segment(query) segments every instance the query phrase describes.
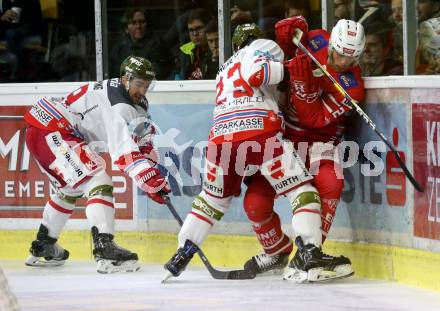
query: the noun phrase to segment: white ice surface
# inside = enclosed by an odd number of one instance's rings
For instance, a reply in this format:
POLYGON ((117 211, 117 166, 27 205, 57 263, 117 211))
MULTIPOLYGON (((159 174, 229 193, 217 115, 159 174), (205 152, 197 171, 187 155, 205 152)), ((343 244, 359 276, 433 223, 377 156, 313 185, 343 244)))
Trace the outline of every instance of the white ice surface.
POLYGON ((140 310, 206 310, 210 311, 223 310, 269 310, 273 311, 296 310, 388 310, 440 310, 440 293, 383 281, 375 281, 353 278, 345 279, 323 284, 308 284, 296 285, 285 282, 278 276, 269 276, 246 281, 214 280, 204 268, 191 267, 178 278, 172 278, 165 284, 159 283, 165 273, 161 266, 143 265, 139 272, 133 273, 102 275, 95 272, 95 264, 91 262, 68 262, 63 267, 43 268, 26 267, 20 262, 0 261, 12 289, 15 293, 23 310, 55 311, 74 310, 103 310, 107 311, 120 310, 127 311, 140 310))

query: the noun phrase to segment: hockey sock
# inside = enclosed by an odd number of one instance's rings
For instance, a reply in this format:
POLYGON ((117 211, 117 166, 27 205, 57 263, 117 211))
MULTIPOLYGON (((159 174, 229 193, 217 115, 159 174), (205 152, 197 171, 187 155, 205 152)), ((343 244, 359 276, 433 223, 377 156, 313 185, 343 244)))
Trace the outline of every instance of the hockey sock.
POLYGON ((67 221, 71 215, 75 206, 74 202, 73 204, 61 199, 57 196, 53 196, 46 204, 44 209, 43 216, 42 224, 47 227, 49 232, 48 235, 54 239, 58 239, 61 231, 64 227, 67 221))
POLYGON ((279 216, 275 213, 273 211, 275 192, 272 187, 263 176, 258 174, 251 177, 247 182, 248 188, 245 195, 243 205, 248 218, 253 224, 252 226, 255 233, 266 254, 273 255, 280 253, 290 253, 292 250, 292 242, 282 231, 279 216))
POLYGON ((321 208, 320 199, 317 190, 311 184, 307 183, 299 187, 288 193, 288 197, 292 207, 293 212, 292 221, 292 225, 295 236, 301 236, 302 239, 305 245, 310 244, 320 247, 322 243, 321 226, 321 208))
POLYGON ((336 211, 344 186, 344 180, 340 178, 337 178, 336 170, 341 171, 340 167, 334 161, 321 161, 318 173, 315 177, 315 185, 321 198, 321 218, 322 242, 324 242, 329 232, 335 216, 336 211))
POLYGON ((115 212, 113 201, 113 197, 106 196, 102 195, 94 195, 87 200, 86 215, 88 220, 91 227, 96 226, 100 234, 101 233, 114 234, 115 220, 114 218, 115 212))
POLYGON ((259 241, 263 248, 265 253, 269 255, 275 255, 280 253, 284 253, 291 254, 293 247, 292 242, 289 237, 282 232, 280 219, 278 215, 274 212, 267 220, 261 223, 253 223, 252 226, 253 230, 256 234, 259 241))

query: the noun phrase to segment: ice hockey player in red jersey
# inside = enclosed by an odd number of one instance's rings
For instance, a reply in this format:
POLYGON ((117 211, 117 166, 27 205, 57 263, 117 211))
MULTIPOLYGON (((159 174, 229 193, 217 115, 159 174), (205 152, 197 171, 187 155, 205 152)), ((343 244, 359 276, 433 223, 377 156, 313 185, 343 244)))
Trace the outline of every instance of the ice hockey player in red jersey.
POLYGON ((114 241, 115 222, 114 217, 113 187, 111 177, 105 172, 105 163, 92 148, 92 144, 100 148, 99 152, 108 152, 112 161, 129 176, 135 180, 137 184, 150 198, 159 203, 165 203, 162 195, 170 191, 167 182, 151 160, 154 129, 148 113, 148 102, 145 95, 155 77, 151 63, 145 58, 130 56, 121 63, 120 79, 116 78, 99 82, 86 84, 71 93, 65 98, 41 98, 25 115, 25 119, 29 126, 26 131, 26 143, 31 154, 56 187, 57 191, 46 204, 37 237, 31 244, 30 255, 26 262, 28 266, 41 266, 62 265, 70 253, 61 247, 56 241, 74 209, 76 200, 81 197, 87 198, 86 215, 91 227, 94 246, 93 254, 97 264, 97 272, 108 273, 124 271, 135 271, 139 269, 137 254, 120 247, 114 241))
MULTIPOLYGON (((343 172, 340 165, 340 154, 337 146, 341 139, 344 131, 346 118, 352 109, 329 79, 322 75, 307 55, 296 49, 291 40, 297 27, 304 32, 301 40, 306 47, 351 96, 355 101, 362 101, 365 95, 364 86, 358 61, 365 48, 365 38, 362 25, 351 20, 340 20, 330 33, 321 29, 307 32, 307 25, 302 17, 292 17, 276 23, 277 42, 292 58, 285 63, 290 76, 290 88, 288 104, 281 109, 284 113, 286 124, 285 137, 294 142, 298 154, 306 156, 306 166, 314 177, 313 184, 318 191, 321 199, 321 218, 322 242, 324 242, 332 224, 344 185, 343 172)), ((245 267, 262 273, 272 270, 279 270, 285 266, 292 249, 291 241, 286 239, 282 231, 279 217, 273 209, 276 194, 261 176, 256 175, 250 178, 244 201, 244 207, 248 217, 253 224, 253 228, 263 248, 264 253, 254 256, 245 263, 245 267)), ((346 258, 342 257, 337 267, 332 263, 318 275, 315 268, 321 253, 321 241, 313 246, 300 237, 296 237, 297 252, 285 272, 284 278, 294 282, 317 281, 348 276, 352 274, 351 262, 346 258)), ((315 212, 293 208, 293 218, 302 217, 315 212)), ((321 257, 325 261, 326 255, 321 257)))
POLYGON ((237 26, 232 40, 236 50, 235 54, 225 62, 216 76, 217 88, 216 106, 214 110, 214 123, 211 130, 205 160, 205 168, 203 182, 203 191, 194 199, 191 212, 187 216, 178 236, 178 251, 164 266, 168 272, 165 279, 171 276, 179 276, 203 242, 214 224, 221 219, 229 207, 232 198, 240 189, 242 179, 252 167, 266 180, 271 190, 278 195, 286 195, 292 207, 302 210, 313 211, 307 220, 293 221, 292 225, 298 236, 315 245, 320 245, 321 240, 320 223, 320 200, 316 189, 310 184, 311 176, 293 149, 293 143, 282 138, 282 128, 283 120, 278 106, 283 94, 278 89, 278 84, 283 80, 284 72, 283 62, 284 53, 273 40, 260 39, 262 33, 255 24, 245 24, 237 26))

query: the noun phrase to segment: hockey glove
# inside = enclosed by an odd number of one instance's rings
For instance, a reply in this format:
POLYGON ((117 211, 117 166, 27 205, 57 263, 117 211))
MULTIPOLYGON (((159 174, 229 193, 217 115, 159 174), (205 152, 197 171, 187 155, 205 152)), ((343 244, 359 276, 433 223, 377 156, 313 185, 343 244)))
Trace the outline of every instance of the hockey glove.
POLYGON ((171 192, 171 190, 165 178, 161 175, 159 170, 156 168, 148 168, 135 176, 135 179, 139 187, 154 201, 160 204, 166 204, 165 200, 163 196, 171 192))
POLYGON ((292 95, 294 95, 298 99, 309 103, 315 101, 319 94, 319 83, 318 79, 314 77, 312 70, 313 70, 310 59, 307 55, 303 54, 292 59, 288 62, 288 68, 291 80, 290 89, 292 95))
POLYGON ((139 149, 141 153, 145 156, 152 166, 156 165, 158 162, 158 155, 153 146, 152 143, 146 143, 143 145, 139 146, 139 149))
POLYGON ((293 44, 292 39, 296 29, 300 29, 303 33, 301 40, 304 44, 306 39, 308 30, 308 26, 306 20, 301 16, 295 16, 293 17, 287 18, 280 21, 275 24, 275 28, 276 40, 277 44, 281 47, 287 59, 295 56, 297 46, 293 44))

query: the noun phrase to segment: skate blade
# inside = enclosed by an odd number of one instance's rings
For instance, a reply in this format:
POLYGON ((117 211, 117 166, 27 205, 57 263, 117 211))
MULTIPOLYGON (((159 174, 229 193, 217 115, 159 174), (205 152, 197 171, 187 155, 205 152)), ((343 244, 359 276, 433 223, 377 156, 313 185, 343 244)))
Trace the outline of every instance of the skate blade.
POLYGON ((262 277, 278 275, 282 275, 284 271, 285 268, 276 268, 278 269, 274 269, 260 273, 258 273, 257 272, 256 277, 262 277))
POLYGON ((311 283, 317 283, 330 281, 349 277, 354 275, 354 272, 351 265, 342 265, 335 267, 334 271, 329 271, 321 269, 312 269, 308 271, 308 281, 311 283), (313 271, 313 270, 317 270, 318 271, 313 271))
POLYGON ((36 257, 32 255, 30 255, 25 262, 26 267, 27 266, 38 267, 52 267, 64 265, 65 261, 66 260, 45 260, 44 258, 40 257, 36 257))
POLYGON ((307 271, 300 270, 295 268, 287 267, 283 276, 283 280, 298 284, 305 283, 315 283, 326 282, 330 281, 349 277, 355 274, 351 265, 341 265, 336 267, 333 271, 324 270, 321 268, 317 268, 311 269, 307 271))
POLYGON ((170 272, 168 271, 167 271, 165 276, 162 278, 161 283, 162 284, 166 284, 164 283, 174 275, 170 272))
POLYGON ((283 280, 285 280, 292 283, 299 284, 306 283, 308 280, 308 273, 305 271, 294 268, 288 267, 286 267, 286 268, 283 275, 283 280))
POLYGON ((137 260, 120 261, 101 259, 100 258, 97 262, 97 272, 102 274, 106 274, 124 272, 135 272, 139 270, 140 270, 140 266, 137 260))

